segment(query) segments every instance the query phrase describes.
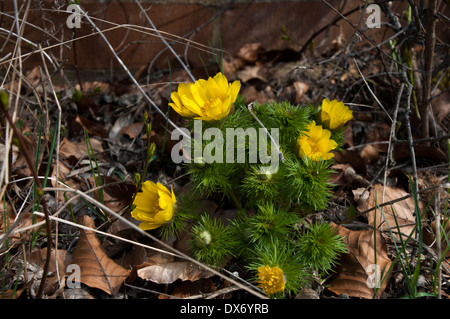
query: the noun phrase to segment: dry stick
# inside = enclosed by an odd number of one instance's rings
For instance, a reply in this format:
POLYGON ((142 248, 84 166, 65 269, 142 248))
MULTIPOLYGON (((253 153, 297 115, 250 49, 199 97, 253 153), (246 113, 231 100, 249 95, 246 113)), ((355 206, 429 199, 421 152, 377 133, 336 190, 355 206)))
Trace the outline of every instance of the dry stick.
MULTIPOLYGON (((42 192, 42 186, 38 177, 37 173, 27 149, 20 131, 18 129, 15 125, 15 121, 11 116, 8 109, 8 105, 4 105, 0 102, 0 106, 10 126, 19 142, 21 148, 34 179, 38 194, 37 194, 40 199, 45 215, 47 241, 46 260, 44 265, 42 277, 36 298, 41 298, 43 291, 49 267, 51 253, 52 239, 50 222, 48 218, 48 208, 42 192)), ((22 35, 24 27, 23 23, 19 27, 19 15, 16 1, 14 1, 14 5, 15 23, 17 31, 18 47, 18 59, 20 72, 22 69, 22 63, 20 42, 23 40, 22 35)), ((19 95, 22 77, 19 77, 18 92, 16 100, 15 110, 18 111, 19 95)), ((29 1, 24 12, 23 21, 27 18, 31 1, 29 1)))
POLYGON ((423 127, 422 129, 422 133, 425 138, 430 136, 429 127, 429 114, 431 110, 430 100, 431 94, 432 76, 433 62, 434 50, 436 39, 435 31, 436 23, 435 14, 436 16, 437 0, 429 0, 429 6, 427 11, 426 22, 425 46, 424 53, 425 57, 424 66, 424 76, 423 91, 421 105, 421 111, 422 123, 423 127))
MULTIPOLYGON (((46 188, 43 190, 50 191, 69 191, 73 192, 82 197, 113 216, 130 227, 147 237, 158 243, 165 248, 175 253, 179 257, 189 261, 229 281, 232 283, 241 287, 255 296, 263 299, 267 299, 267 297, 255 291, 231 278, 226 276, 218 271, 208 266, 185 254, 180 251, 157 238, 149 233, 144 231, 134 224, 111 209, 82 192, 73 189, 57 188, 46 188)), ((172 253, 166 252, 170 255, 172 253)))
POLYGON ((394 163, 393 158, 392 160, 392 155, 395 143, 392 143, 393 139, 395 139, 395 135, 397 123, 397 117, 401 99, 403 93, 404 87, 404 83, 401 83, 401 85, 397 96, 397 100, 394 112, 393 121, 391 125, 391 130, 389 138, 388 151, 388 155, 386 159, 386 163, 384 173, 383 187, 382 202, 384 202, 385 191, 385 187, 387 180, 388 167, 389 163, 394 163))
POLYGON ((437 192, 437 196, 435 196, 435 209, 436 231, 436 242, 437 258, 439 267, 437 276, 438 292, 438 299, 442 298, 441 294, 442 280, 442 272, 440 263, 439 263, 441 259, 441 232, 440 227, 441 229, 441 223, 439 209, 439 208, 441 188, 440 186, 437 192))
POLYGON ((174 123, 170 120, 167 116, 145 92, 131 73, 125 64, 122 60, 116 53, 110 43, 105 36, 97 26, 85 12, 77 5, 79 11, 88 21, 104 41, 107 46, 116 59, 132 81, 144 97, 156 111, 162 115, 167 121, 169 123, 184 136, 185 136, 189 141, 191 137, 182 130, 174 123))
POLYGON ((42 279, 36 296, 39 300, 42 295, 49 267, 50 259, 51 255, 52 239, 51 228, 48 210, 47 204, 43 195, 42 185, 35 169, 33 163, 26 147, 26 145, 20 132, 15 125, 6 107, 7 106, 2 105, 2 109, 5 116, 20 143, 22 151, 24 155, 30 170, 33 174, 33 178, 37 188, 38 197, 40 197, 40 202, 43 208, 46 227, 47 247, 46 254, 46 258, 43 270, 42 279))
MULTIPOLYGON (((243 286, 243 290, 244 289, 256 296, 260 298, 266 299, 267 297, 248 288, 244 286, 232 279, 225 276, 219 272, 203 264, 191 257, 187 255, 182 253, 148 233, 143 231, 138 227, 113 211, 101 203, 97 201, 96 205, 102 209, 107 211, 118 219, 149 237, 153 240, 159 243, 164 247, 179 254, 184 258, 200 266, 205 268, 211 272, 215 274, 225 278, 231 282, 235 284, 243 286)), ((146 99, 165 119, 167 115, 157 106, 145 92, 134 77, 121 59, 117 55, 109 42, 104 35, 85 12, 77 5, 79 11, 88 21, 99 34, 105 42, 111 52, 130 78, 140 91, 146 99)), ((169 119, 167 117, 167 120, 173 127, 181 132, 185 136, 190 140, 190 136, 188 135, 169 119)), ((85 196, 85 198, 91 201, 94 199, 85 196)))
POLYGON ((304 43, 302 47, 298 53, 298 58, 301 58, 301 56, 313 39, 323 32, 331 26, 335 25, 338 21, 351 14, 361 9, 360 8, 359 6, 355 8, 350 10, 345 13, 338 15, 329 23, 317 31, 312 34, 304 43))
POLYGON ((413 87, 409 81, 405 70, 403 73, 403 80, 407 86, 407 101, 406 99, 407 105, 405 115, 407 132, 408 134, 408 141, 411 157, 413 172, 413 180, 415 187, 415 191, 419 199, 418 186, 418 182, 417 184, 418 179, 416 161, 415 155, 414 144, 410 120, 411 106, 411 99, 413 87))
POLYGON ((148 13, 144 10, 139 1, 135 0, 135 2, 139 7, 142 12, 149 23, 155 31, 157 35, 163 42, 170 51, 176 58, 181 65, 185 70, 193 82, 197 81, 185 64, 176 53, 174 50, 166 40, 162 37, 160 33, 152 21, 147 14, 148 13))
MULTIPOLYGON (((384 56, 388 57, 389 59, 393 59, 393 58, 379 48, 373 40, 368 37, 363 33, 360 33, 358 29, 344 16, 326 0, 322 0, 324 3, 339 15, 342 16, 343 20, 349 24, 352 28, 354 28, 357 33, 363 37, 372 44, 375 49, 376 49, 378 56, 379 56, 382 63, 383 67, 386 71, 388 70, 387 66, 385 64, 383 57, 384 56)), ((388 77, 389 81, 391 84, 392 87, 393 85, 391 78, 392 77, 388 77)))
POLYGON ((378 104, 383 110, 390 120, 392 124, 393 120, 387 111, 374 93, 371 89, 364 77, 361 71, 355 58, 353 58, 355 64, 357 68, 357 69, 361 76, 369 91, 374 98, 378 104))
MULTIPOLYGON (((105 232, 69 221, 61 218, 56 217, 51 214, 50 219, 59 222, 78 228, 94 232, 100 235, 110 237, 118 240, 136 245, 148 249, 153 250, 157 252, 166 254, 170 255, 174 257, 182 257, 177 254, 168 252, 158 248, 125 238, 109 233, 105 232)), ((39 216, 43 216, 43 214, 39 212, 34 212, 32 213, 39 216)), ((25 230, 28 228, 24 228, 12 233, 20 232, 25 230)))

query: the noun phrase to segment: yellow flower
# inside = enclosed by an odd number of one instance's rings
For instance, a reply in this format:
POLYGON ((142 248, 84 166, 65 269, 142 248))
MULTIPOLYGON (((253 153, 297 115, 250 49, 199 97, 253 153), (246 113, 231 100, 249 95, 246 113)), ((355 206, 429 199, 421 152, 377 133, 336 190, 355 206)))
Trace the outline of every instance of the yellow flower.
POLYGON ((300 136, 297 140, 297 143, 299 147, 299 155, 308 157, 314 160, 316 160, 320 157, 325 160, 327 160, 334 157, 334 154, 329 152, 336 148, 337 144, 334 140, 330 139, 331 135, 330 131, 319 126, 313 121, 308 127, 308 132, 302 132, 306 134, 300 136))
POLYGON ((208 80, 200 79, 194 83, 180 84, 177 92, 172 92, 171 97, 173 102, 168 104, 178 113, 184 117, 191 117, 206 121, 219 120, 227 116, 230 112, 232 106, 236 99, 240 89, 241 85, 239 81, 235 81, 231 84, 222 73, 218 73, 213 78, 209 77, 208 80))
POLYGON ((331 101, 325 98, 322 103, 322 107, 320 112, 319 117, 322 122, 323 126, 330 129, 335 129, 340 128, 348 121, 353 118, 352 111, 350 111, 348 107, 343 103, 336 100, 331 101))
POLYGON ((285 287, 285 280, 283 270, 278 267, 271 267, 267 265, 258 268, 258 282, 259 286, 263 289, 265 293, 269 295, 284 291, 285 287))
POLYGON ((138 226, 143 230, 148 230, 155 229, 168 222, 172 219, 176 203, 176 198, 172 189, 170 191, 160 183, 156 184, 150 181, 145 181, 142 186, 142 191, 137 194, 133 203, 135 207, 131 213, 132 217, 137 220, 143 222, 138 226))

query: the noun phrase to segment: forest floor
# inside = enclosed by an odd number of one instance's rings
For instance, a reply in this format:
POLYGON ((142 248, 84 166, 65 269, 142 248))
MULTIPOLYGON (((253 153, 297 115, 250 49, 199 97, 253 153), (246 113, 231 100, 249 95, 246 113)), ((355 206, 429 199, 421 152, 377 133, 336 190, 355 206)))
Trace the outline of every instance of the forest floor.
MULTIPOLYGON (((2 158, 2 180, 0 263, 2 298, 26 299, 38 296, 48 247, 44 210, 34 187, 33 170, 41 177, 43 198, 53 219, 51 223, 51 256, 42 296, 49 299, 150 299, 191 298, 248 299, 256 291, 249 285, 247 272, 234 259, 218 274, 175 256, 177 252, 189 254, 186 237, 162 242, 155 230, 148 238, 123 221, 132 221, 129 208, 136 190, 134 175, 143 171, 148 139, 144 126, 144 113, 149 111, 152 128, 150 139, 156 146, 155 158, 151 162, 146 179, 171 184, 176 193, 189 192, 192 185, 182 165, 173 164, 170 155, 175 141, 171 140, 166 118, 149 105, 142 92, 128 77, 112 83, 80 81, 75 88, 51 84, 45 70, 36 68, 24 74, 23 83, 9 82, 5 86, 10 93, 20 85, 21 89, 11 101, 18 101, 19 107, 10 107, 23 143, 37 169, 30 167, 23 151, 4 135, 6 124, 2 117, 2 147, 10 152, 9 164, 2 158), (71 285, 72 264, 91 267, 92 273, 79 285, 71 285)), ((336 98, 350 107, 354 117, 348 124, 342 150, 336 151, 331 180, 335 184, 329 208, 304 217, 305 221, 320 220, 333 223, 346 238, 351 253, 341 258, 334 272, 291 297, 301 299, 354 298, 450 298, 450 264, 448 210, 450 96, 448 71, 435 85, 432 102, 433 124, 429 138, 423 136, 419 119, 404 81, 391 60, 385 59, 386 51, 355 49, 352 59, 346 51, 347 44, 336 39, 333 45, 319 53, 309 49, 301 55, 290 49, 267 51, 257 43, 245 44, 236 55, 223 61, 223 70, 229 79, 242 81, 241 94, 248 102, 267 103, 274 101, 287 101, 294 105, 319 105, 324 97, 336 98), (374 290, 366 281, 373 275, 366 270, 374 255, 378 256, 377 264, 388 272, 380 287, 374 290), (402 224, 402 236, 375 220, 381 208, 389 222, 402 224), (367 237, 366 230, 373 230, 375 224, 382 238, 367 237), (417 211, 423 214, 421 224, 417 223, 417 211)), ((173 84, 191 81, 185 70, 172 69, 147 77, 145 72, 133 75, 154 103, 177 125, 183 126, 185 122, 174 112, 167 111, 173 84)), ((217 216, 234 216, 237 210, 232 204, 217 197, 201 198, 198 208, 217 216)), ((216 64, 195 73, 213 76, 219 69, 216 64)), ((435 61, 445 61, 445 50, 436 50, 435 61)))

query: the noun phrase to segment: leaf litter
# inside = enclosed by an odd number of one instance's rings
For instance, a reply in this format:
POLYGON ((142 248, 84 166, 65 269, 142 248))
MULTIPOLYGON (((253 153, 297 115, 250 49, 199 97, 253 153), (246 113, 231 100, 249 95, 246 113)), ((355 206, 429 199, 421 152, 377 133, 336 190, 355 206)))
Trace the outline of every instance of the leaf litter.
MULTIPOLYGON (((71 274, 67 271, 69 263, 79 265, 82 288, 73 298, 95 298, 104 293, 111 298, 127 293, 145 298, 183 297, 214 292, 230 284, 193 263, 131 243, 135 242, 154 247, 159 245, 107 214, 103 214, 71 190, 90 193, 97 201, 131 221, 128 210, 135 188, 132 174, 141 170, 147 139, 154 140, 160 153, 150 167, 150 179, 172 181, 176 190, 186 189, 190 182, 181 173, 181 169, 167 161, 171 148, 165 119, 157 113, 150 114, 153 128, 150 138, 143 131, 142 111, 147 108, 138 91, 125 81, 113 83, 83 82, 82 100, 67 102, 67 114, 63 114, 66 134, 57 148, 59 162, 53 161, 50 179, 53 188, 66 187, 68 191, 49 193, 55 203, 53 213, 64 204, 66 208, 61 217, 80 224, 93 229, 102 228, 108 232, 131 241, 125 242, 97 235, 92 231, 58 223, 58 244, 62 247, 52 251, 45 293, 47 297, 59 297, 70 291, 63 283, 71 274), (86 147, 85 130, 89 135, 91 150, 86 147), (137 288, 146 288, 152 292, 140 293, 137 288)), ((348 245, 348 253, 341 257, 333 275, 324 283, 317 283, 298 295, 326 298, 344 296, 367 299, 403 296, 402 279, 395 260, 395 243, 417 235, 416 212, 423 213, 424 244, 429 246, 419 261, 440 252, 444 254, 444 263, 450 262, 448 235, 439 249, 436 243, 436 220, 430 212, 429 203, 420 201, 417 210, 409 186, 411 149, 403 144, 395 147, 392 160, 405 166, 388 171, 387 180, 390 186, 380 184, 388 150, 390 125, 386 124, 377 112, 369 112, 363 107, 355 111, 356 115, 345 137, 345 149, 336 152, 334 196, 329 210, 317 213, 313 218, 323 218, 333 223, 348 245), (374 277, 379 268, 381 277, 374 277)), ((250 101, 261 103, 283 100, 296 104, 312 103, 331 85, 344 98, 359 78, 351 67, 338 77, 329 64, 315 64, 317 58, 311 55, 301 60, 292 58, 292 50, 266 51, 260 43, 247 43, 232 57, 226 57, 223 63, 225 73, 243 82, 243 95, 250 101)), ((17 222, 17 231, 8 235, 8 245, 0 248, 4 257, 8 251, 18 252, 9 267, 2 265, 8 278, 3 297, 19 298, 28 291, 32 294, 41 278, 45 257, 45 242, 38 237, 30 254, 20 249, 20 244, 31 239, 36 231, 32 226, 43 219, 28 212, 15 215, 22 201, 27 199, 29 181, 19 179, 32 176, 20 152, 15 152, 11 163, 16 182, 12 191, 21 200, 8 200, 1 208, 0 229, 2 233, 17 222), (29 263, 21 275, 22 265, 19 258, 27 259, 29 263), (12 287, 16 282, 20 285, 16 291, 12 287)), ((414 149, 425 170, 437 180, 432 186, 439 184, 448 172, 446 152, 442 146, 416 145, 414 149)), ((157 89, 151 91, 152 97, 167 109, 169 90, 169 76, 164 75, 152 82, 157 89)), ((438 123, 444 127, 449 115, 448 95, 443 94, 435 105, 438 123)), ((36 124, 30 121, 23 131, 29 149, 36 158, 36 141, 41 138, 35 130, 36 124)), ((212 214, 220 214, 227 210, 218 209, 219 201, 214 198, 197 205, 208 205, 212 214)), ((190 80, 183 71, 174 71, 169 75, 176 83, 190 80)), ((185 240, 180 242, 169 239, 166 243, 188 253, 185 240)), ((372 55, 366 55, 367 69, 380 67, 372 55)), ((27 76, 36 84, 43 80, 36 68, 27 76)), ((244 278, 247 273, 235 261, 230 268, 244 278)), ((357 103, 371 105, 371 98, 359 93, 357 103)), ((443 233, 450 234, 448 216, 442 216, 443 233)), ((68 96, 73 92, 65 87, 57 88, 60 94, 68 96)), ((330 47, 323 57, 329 57, 336 53, 336 47, 330 47)), ((176 123, 183 123, 173 111, 169 116, 176 123)), ((244 294, 239 291, 225 296, 239 298, 244 294)), ((424 271, 422 275, 431 281, 434 274, 424 271)), ((409 252, 417 246, 412 240, 408 245, 409 252)), ((448 287, 442 287, 443 295, 448 297, 448 287)), ((440 200, 444 202, 448 193, 444 191, 440 200)), ((48 115, 54 111, 54 105, 49 105, 48 115)), ((15 89, 18 83, 10 83, 9 88, 15 89)), ((444 268, 444 277, 448 279, 450 275, 444 268)), ((423 290, 430 292, 433 288, 425 286, 423 290)), ((25 110, 21 117, 30 118, 25 110)))

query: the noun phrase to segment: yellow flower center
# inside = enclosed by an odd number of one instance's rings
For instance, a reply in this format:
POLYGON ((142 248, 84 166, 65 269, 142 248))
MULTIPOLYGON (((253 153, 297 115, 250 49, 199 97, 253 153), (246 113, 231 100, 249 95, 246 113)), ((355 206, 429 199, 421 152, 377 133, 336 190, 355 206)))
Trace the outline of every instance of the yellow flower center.
POLYGON ((278 267, 271 267, 267 265, 258 268, 258 283, 261 288, 269 295, 284 291, 285 287, 285 280, 283 270, 278 267))

